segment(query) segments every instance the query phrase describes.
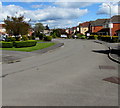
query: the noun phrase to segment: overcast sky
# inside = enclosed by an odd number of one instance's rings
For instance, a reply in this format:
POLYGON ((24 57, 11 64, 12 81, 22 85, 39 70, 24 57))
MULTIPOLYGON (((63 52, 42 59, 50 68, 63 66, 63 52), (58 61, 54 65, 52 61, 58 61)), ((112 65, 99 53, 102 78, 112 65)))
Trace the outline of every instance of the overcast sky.
POLYGON ((89 2, 34 2, 30 1, 32 2, 0 2, 0 22, 3 22, 3 19, 7 17, 8 15, 11 16, 15 16, 17 11, 17 15, 19 14, 24 15, 26 19, 24 20, 29 21, 27 20, 31 19, 31 22, 29 22, 33 25, 35 23, 40 22, 44 24, 44 25, 48 24, 50 28, 63 28, 77 26, 79 23, 87 21, 95 20, 99 18, 109 18, 110 8, 108 5, 108 4, 110 5, 112 10, 112 15, 117 15, 118 13, 118 4, 117 2, 111 3, 110 4, 109 3, 89 2))

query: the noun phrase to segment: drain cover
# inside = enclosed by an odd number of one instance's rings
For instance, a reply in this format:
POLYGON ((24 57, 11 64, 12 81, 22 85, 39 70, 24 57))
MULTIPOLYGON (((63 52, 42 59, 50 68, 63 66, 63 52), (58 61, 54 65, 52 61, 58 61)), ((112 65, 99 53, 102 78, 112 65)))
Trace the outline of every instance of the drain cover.
POLYGON ((99 68, 102 69, 114 69, 115 71, 115 67, 113 66, 100 65, 99 68))
POLYGON ((107 81, 112 83, 119 84, 120 84, 120 77, 109 77, 102 80, 107 81))

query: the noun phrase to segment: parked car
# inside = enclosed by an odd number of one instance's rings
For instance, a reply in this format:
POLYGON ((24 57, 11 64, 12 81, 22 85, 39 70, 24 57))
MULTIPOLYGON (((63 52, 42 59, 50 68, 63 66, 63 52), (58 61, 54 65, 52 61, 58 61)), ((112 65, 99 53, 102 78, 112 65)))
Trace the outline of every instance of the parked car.
POLYGON ((67 35, 61 35, 61 38, 67 38, 67 35))
POLYGON ((3 35, 0 35, 0 41, 5 41, 5 40, 7 36, 8 35, 3 34, 5 35, 1 34, 3 35))

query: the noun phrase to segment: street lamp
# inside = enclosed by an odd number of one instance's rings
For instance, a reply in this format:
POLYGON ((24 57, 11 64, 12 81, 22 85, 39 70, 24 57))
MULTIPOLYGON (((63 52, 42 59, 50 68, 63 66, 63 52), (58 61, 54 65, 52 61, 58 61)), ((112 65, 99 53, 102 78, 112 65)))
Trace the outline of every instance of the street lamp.
POLYGON ((109 25, 110 31, 110 35, 112 41, 112 27, 111 14, 111 6, 109 4, 105 4, 109 7, 110 11, 109 9, 110 20, 109 25))

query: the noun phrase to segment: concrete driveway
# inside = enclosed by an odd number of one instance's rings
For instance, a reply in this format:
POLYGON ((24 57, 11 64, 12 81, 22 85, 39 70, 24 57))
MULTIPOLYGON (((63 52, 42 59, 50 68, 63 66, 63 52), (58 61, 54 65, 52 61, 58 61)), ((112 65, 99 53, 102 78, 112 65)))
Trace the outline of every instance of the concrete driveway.
POLYGON ((105 81, 102 79, 114 76, 118 76, 118 65, 110 60, 108 58, 105 52, 99 52, 106 49, 106 47, 100 44, 96 43, 91 40, 74 40, 60 39, 59 41, 64 42, 65 46, 50 52, 40 55, 36 55, 29 57, 25 58, 20 62, 9 64, 2 64, 3 75, 6 75, 2 78, 3 102, 3 106, 118 106, 118 85, 116 84, 105 81), (111 67, 115 68, 99 68, 103 66, 111 67))

